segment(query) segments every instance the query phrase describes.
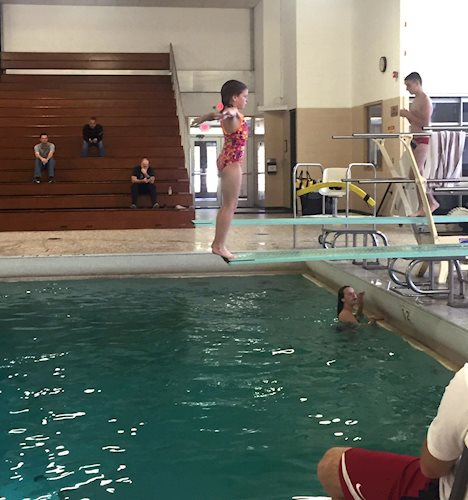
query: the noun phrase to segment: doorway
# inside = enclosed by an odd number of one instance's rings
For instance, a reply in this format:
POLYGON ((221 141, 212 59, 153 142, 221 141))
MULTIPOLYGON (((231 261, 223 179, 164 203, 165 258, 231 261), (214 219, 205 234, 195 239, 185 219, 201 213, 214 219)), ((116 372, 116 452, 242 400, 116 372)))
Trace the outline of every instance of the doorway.
POLYGON ((192 146, 191 150, 192 154, 192 187, 197 206, 206 207, 218 206, 218 179, 216 162, 220 145, 220 138, 210 138, 208 139, 196 139, 192 140, 192 146))

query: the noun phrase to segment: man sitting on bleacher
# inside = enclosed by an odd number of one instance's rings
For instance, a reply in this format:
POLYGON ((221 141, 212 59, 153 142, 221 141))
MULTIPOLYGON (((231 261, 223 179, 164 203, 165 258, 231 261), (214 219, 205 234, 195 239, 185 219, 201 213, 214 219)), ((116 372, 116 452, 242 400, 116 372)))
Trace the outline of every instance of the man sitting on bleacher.
POLYGON ((40 133, 40 143, 34 146, 35 159, 34 178, 34 182, 38 184, 41 182, 41 170, 47 168, 48 172, 48 177, 49 183, 55 182, 55 167, 56 163, 53 157, 55 150, 55 145, 49 142, 47 133, 40 133))
POLYGON ((88 157, 89 153, 89 147, 93 146, 97 147, 99 152, 99 156, 104 157, 106 154, 103 142, 103 126, 96 122, 96 117, 91 117, 88 123, 83 128, 83 140, 81 154, 82 157, 88 157))
POLYGON ((137 202, 139 194, 150 194, 151 200, 152 208, 160 208, 160 206, 157 202, 157 194, 155 184, 155 175, 154 170, 150 165, 150 161, 146 156, 141 159, 140 165, 134 166, 131 177, 131 195, 132 201, 131 208, 136 209, 137 207, 137 202))

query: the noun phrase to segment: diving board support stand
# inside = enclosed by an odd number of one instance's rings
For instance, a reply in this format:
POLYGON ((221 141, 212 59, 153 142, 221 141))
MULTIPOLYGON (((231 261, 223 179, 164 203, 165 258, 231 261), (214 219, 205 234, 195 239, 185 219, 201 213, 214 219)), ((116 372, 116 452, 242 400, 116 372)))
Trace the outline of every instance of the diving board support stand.
POLYGON ((393 282, 398 288, 392 286, 391 290, 404 296, 408 295, 401 289, 411 290, 419 296, 447 296, 447 304, 452 307, 459 307, 468 308, 468 304, 465 300, 465 285, 467 281, 463 275, 459 259, 447 259, 432 257, 419 257, 411 260, 404 271, 401 271, 396 268, 397 258, 389 259, 388 266, 388 274, 393 282), (435 284, 434 268, 434 264, 441 264, 446 261, 449 271, 449 278, 447 287, 443 288, 435 284), (415 282, 413 272, 417 266, 424 264, 429 267, 429 279, 415 282), (454 278, 456 272, 459 289, 456 299, 463 299, 463 301, 455 300, 455 283, 454 278), (403 280, 397 275, 403 275, 405 279, 403 280))
MULTIPOLYGON (((364 133, 354 133, 351 135, 340 135, 332 136, 333 139, 358 139, 371 140, 375 143, 382 155, 383 161, 390 173, 392 178, 401 178, 406 176, 399 163, 400 172, 397 170, 385 146, 386 139, 401 139, 402 136, 408 136, 410 141, 415 134, 385 133, 380 134, 364 133)), ((411 214, 413 210, 403 186, 397 183, 395 194, 393 197, 389 213, 394 214, 396 210, 396 203, 400 200, 402 201, 405 215, 411 214)))
POLYGON ((428 225, 434 244, 438 243, 439 236, 434 222, 432 213, 426 193, 427 183, 425 178, 420 173, 412 149, 411 144, 412 136, 406 135, 400 137, 400 141, 403 145, 410 159, 410 165, 414 177, 421 202, 428 221, 427 225, 428 225))
MULTIPOLYGON (((398 139, 403 146, 403 150, 409 160, 410 174, 412 174, 418 195, 425 213, 426 213, 427 225, 430 235, 430 242, 434 244, 441 244, 441 238, 437 231, 426 193, 427 181, 420 173, 411 146, 412 139, 416 136, 427 136, 431 134, 427 132, 419 132, 417 133, 400 133, 382 134, 356 133, 351 136, 336 136, 333 138, 344 139, 364 139, 373 140, 378 146, 387 167, 393 177, 398 177, 399 175, 386 149, 384 140, 389 139, 398 139)), ((396 193, 402 201, 406 215, 410 213, 411 207, 407 195, 403 187, 397 181, 396 193)), ((418 243, 422 243, 423 237, 414 225, 413 232, 418 243)), ((392 200, 391 210, 395 210, 395 204, 398 199, 395 195, 392 200)), ((441 277, 445 275, 445 271, 439 274, 439 282, 441 281, 441 277)))
MULTIPOLYGON (((412 208, 407 196, 404 186, 399 183, 395 184, 395 194, 392 198, 390 209, 391 214, 395 213, 396 209, 396 204, 398 200, 402 201, 405 215, 411 214, 412 208)), ((405 176, 403 172, 398 172, 394 166, 394 165, 385 146, 385 139, 379 138, 371 139, 377 146, 382 155, 382 157, 392 177, 396 178, 405 176)))
MULTIPOLYGON (((432 237, 433 243, 437 243, 438 239, 438 235, 430 208, 429 202, 426 195, 426 189, 427 183, 425 178, 420 174, 418 166, 411 147, 411 142, 414 136, 427 136, 431 134, 427 133, 404 133, 382 134, 354 133, 351 137, 358 139, 367 139, 372 140, 377 144, 388 169, 391 173, 392 177, 401 177, 401 174, 397 172, 385 147, 384 141, 388 138, 397 138, 403 146, 404 150, 407 154, 409 159, 410 172, 413 176, 421 203, 426 214, 428 227, 432 237)), ((408 216, 411 209, 406 193, 402 193, 400 189, 400 196, 403 202, 406 213, 408 216)), ((338 136, 335 138, 348 138, 345 136, 338 136)))

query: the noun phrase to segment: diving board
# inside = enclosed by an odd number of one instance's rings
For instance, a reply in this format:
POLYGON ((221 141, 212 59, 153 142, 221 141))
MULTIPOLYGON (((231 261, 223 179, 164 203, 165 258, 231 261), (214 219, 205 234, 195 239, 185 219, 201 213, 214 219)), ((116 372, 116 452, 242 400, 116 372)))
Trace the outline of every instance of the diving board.
POLYGON ((282 250, 267 252, 250 252, 246 253, 242 252, 235 254, 235 258, 229 261, 229 265, 257 264, 299 262, 316 261, 329 260, 327 261, 381 258, 423 258, 428 257, 437 260, 456 260, 464 258, 468 256, 468 244, 441 244, 435 245, 415 245, 371 247, 348 247, 327 249, 323 248, 319 249, 302 249, 282 250))
MULTIPOLYGON (((425 225, 429 222, 427 217, 391 216, 392 217, 380 216, 378 217, 368 216, 335 217, 331 216, 307 216, 298 218, 270 218, 260 219, 256 218, 240 219, 233 219, 232 225, 254 225, 258 226, 269 225, 347 225, 366 225, 370 224, 393 225, 400 225, 398 224, 409 225, 414 224, 425 225)), ((458 216, 432 216, 434 223, 443 223, 447 224, 454 223, 468 223, 468 215, 462 215, 458 216)), ((210 219, 202 220, 200 219, 191 221, 196 227, 205 226, 215 226, 215 219, 210 219)))

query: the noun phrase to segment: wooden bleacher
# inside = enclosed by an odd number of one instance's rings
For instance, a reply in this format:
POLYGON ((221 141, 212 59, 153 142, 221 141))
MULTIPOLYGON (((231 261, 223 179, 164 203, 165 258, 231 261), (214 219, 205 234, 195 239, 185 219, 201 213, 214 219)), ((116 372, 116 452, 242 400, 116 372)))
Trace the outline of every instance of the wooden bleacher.
POLYGON ((169 54, 4 53, 0 54, 1 71, 0 82, 0 227, 0 231, 84 229, 174 228, 193 227, 191 222, 194 217, 193 196, 189 191, 189 183, 181 142, 174 95, 169 75, 76 75, 10 74, 7 70, 65 70, 70 69, 169 70, 169 54), (130 209, 131 168, 138 164, 142 156, 148 156, 156 172, 157 201, 167 208, 152 210, 149 196, 139 196, 139 209, 130 209), (56 145, 56 184, 47 184, 45 171, 40 185, 32 182, 34 162, 33 146, 38 142, 41 131, 48 133, 50 141, 56 145), (104 127, 104 142, 107 153, 105 158, 97 158, 97 150, 91 147, 90 158, 81 158, 82 126, 94 115, 104 127), (176 204, 189 208, 176 211, 176 204), (167 195, 170 185, 174 194, 167 195))

